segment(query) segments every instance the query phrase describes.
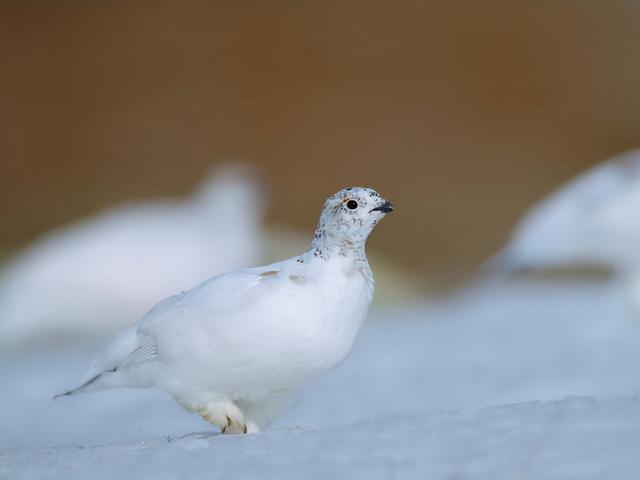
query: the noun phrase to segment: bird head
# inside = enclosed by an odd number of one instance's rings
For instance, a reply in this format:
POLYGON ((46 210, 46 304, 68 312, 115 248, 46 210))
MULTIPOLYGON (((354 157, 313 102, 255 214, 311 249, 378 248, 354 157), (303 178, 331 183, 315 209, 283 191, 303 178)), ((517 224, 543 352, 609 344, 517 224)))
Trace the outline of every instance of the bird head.
POLYGON ((364 243, 376 224, 385 216, 394 210, 393 205, 373 189, 362 187, 344 188, 328 198, 325 202, 315 234, 315 240, 321 240, 330 247, 337 246, 342 250, 351 246, 356 247, 364 243))

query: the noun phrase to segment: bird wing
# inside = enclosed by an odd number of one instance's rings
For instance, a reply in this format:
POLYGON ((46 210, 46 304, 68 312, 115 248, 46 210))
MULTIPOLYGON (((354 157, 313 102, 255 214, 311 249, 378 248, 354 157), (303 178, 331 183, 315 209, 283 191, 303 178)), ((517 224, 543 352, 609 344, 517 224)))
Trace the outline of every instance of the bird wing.
POLYGON ((286 261, 272 264, 267 266, 234 271, 214 277, 190 290, 164 300, 151 309, 140 322, 138 329, 139 334, 154 337, 157 331, 168 323, 174 323, 190 318, 199 318, 203 314, 212 321, 221 314, 232 309, 241 307, 250 297, 256 287, 277 277, 286 265, 286 261))
POLYGON ((172 336, 175 329, 181 329, 183 325, 191 319, 207 318, 213 321, 226 311, 240 307, 250 298, 251 293, 258 285, 276 278, 286 265, 286 261, 262 267, 236 271, 214 277, 188 291, 167 298, 157 304, 136 324, 120 333, 95 357, 88 370, 75 383, 70 389, 58 396, 69 395, 95 387, 100 387, 102 382, 97 381, 105 375, 155 359, 159 353, 158 343, 159 337, 172 336))

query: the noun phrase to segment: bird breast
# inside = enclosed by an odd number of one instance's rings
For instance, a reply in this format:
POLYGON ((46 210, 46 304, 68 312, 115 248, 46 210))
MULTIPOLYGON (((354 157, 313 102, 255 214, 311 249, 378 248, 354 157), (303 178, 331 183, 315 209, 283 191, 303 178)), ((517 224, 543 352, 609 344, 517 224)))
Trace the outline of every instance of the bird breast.
POLYGON ((307 273, 302 269, 295 272, 283 272, 268 277, 257 289, 252 299, 238 311, 232 312, 222 321, 217 321, 208 326, 203 324, 200 330, 207 338, 192 338, 188 352, 182 352, 190 359, 189 365, 181 364, 181 376, 188 369, 197 377, 194 382, 214 389, 244 391, 249 384, 255 392, 296 386, 323 374, 339 365, 351 351, 357 333, 365 318, 371 298, 369 284, 363 275, 349 275, 326 272, 307 273))

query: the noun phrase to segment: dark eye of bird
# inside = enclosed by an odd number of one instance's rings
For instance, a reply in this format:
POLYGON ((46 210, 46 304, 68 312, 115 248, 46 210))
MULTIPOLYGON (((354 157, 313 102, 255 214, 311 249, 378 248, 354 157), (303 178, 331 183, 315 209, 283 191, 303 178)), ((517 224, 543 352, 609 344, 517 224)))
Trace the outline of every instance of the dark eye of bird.
POLYGON ((354 200, 349 200, 347 203, 347 208, 351 209, 352 210, 356 209, 358 207, 358 203, 354 200))

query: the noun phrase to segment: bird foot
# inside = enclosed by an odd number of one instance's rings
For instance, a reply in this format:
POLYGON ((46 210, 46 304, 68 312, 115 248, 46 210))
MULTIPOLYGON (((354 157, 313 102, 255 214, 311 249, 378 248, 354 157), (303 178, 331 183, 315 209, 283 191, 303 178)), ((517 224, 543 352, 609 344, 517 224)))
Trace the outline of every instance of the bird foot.
POLYGON ((249 431, 246 423, 240 423, 233 420, 230 416, 226 415, 226 424, 221 429, 222 434, 228 434, 241 433, 245 434, 249 431))
POLYGON ((243 414, 237 406, 231 402, 219 402, 217 403, 208 403, 202 408, 196 409, 196 412, 202 416, 204 420, 218 427, 223 434, 236 434, 248 432, 248 428, 243 414))

